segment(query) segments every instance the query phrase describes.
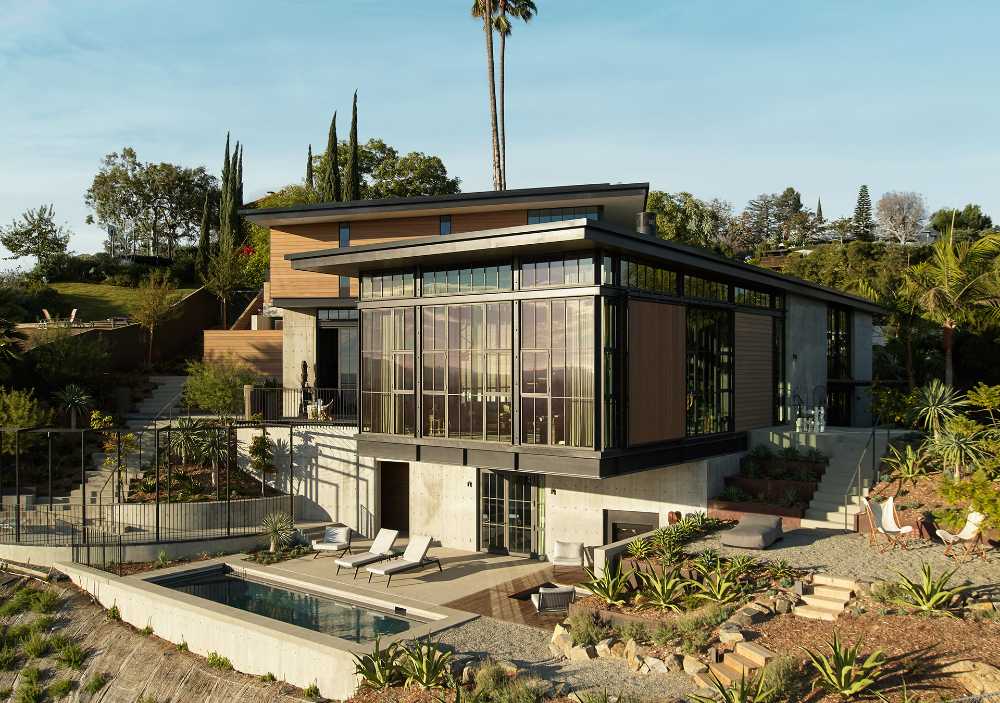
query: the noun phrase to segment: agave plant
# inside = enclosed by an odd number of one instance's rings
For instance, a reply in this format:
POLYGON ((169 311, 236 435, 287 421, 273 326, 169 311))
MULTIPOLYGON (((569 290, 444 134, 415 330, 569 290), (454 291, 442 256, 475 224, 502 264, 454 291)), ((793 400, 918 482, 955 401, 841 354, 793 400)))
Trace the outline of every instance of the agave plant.
POLYGON ((720 563, 714 571, 704 574, 703 580, 699 581, 692 579, 687 581, 693 592, 693 598, 722 605, 735 600, 743 595, 743 588, 738 579, 728 572, 723 571, 720 563))
POLYGON ((913 446, 908 444, 901 452, 896 446, 890 446, 890 455, 883 458, 883 462, 887 465, 893 478, 898 481, 897 496, 906 484, 916 485, 917 480, 926 474, 923 454, 915 450, 913 446))
POLYGON ((721 564, 721 558, 719 552, 714 549, 708 548, 699 553, 691 562, 691 567, 701 574, 706 575, 710 572, 716 570, 721 564))
POLYGON ((627 551, 630 557, 638 561, 648 561, 653 553, 652 547, 650 543, 646 538, 641 537, 637 537, 628 544, 627 551))
POLYGON ((712 696, 703 696, 694 693, 687 698, 693 703, 716 703, 720 701, 724 703, 769 703, 775 693, 771 687, 766 686, 765 676, 761 673, 748 679, 744 674, 739 681, 729 686, 720 681, 713 672, 711 676, 714 692, 712 696))
POLYGON ((361 686, 374 690, 383 690, 391 687, 401 682, 402 676, 398 661, 400 649, 398 643, 392 643, 384 649, 380 647, 380 638, 376 637, 373 651, 369 654, 352 654, 355 661, 355 672, 361 679, 361 686))
POLYGON ((862 660, 860 652, 861 645, 860 641, 849 647, 842 646, 838 634, 834 631, 832 639, 828 643, 832 653, 828 656, 815 651, 806 649, 810 664, 816 673, 816 683, 822 687, 845 698, 854 698, 877 683, 883 672, 884 658, 880 649, 862 660))
POLYGON ((764 570, 768 578, 774 581, 780 581, 794 578, 796 574, 795 568, 791 566, 787 560, 776 560, 767 562, 764 566, 764 570))
POLYGON ((948 584, 956 570, 945 571, 936 579, 932 577, 930 564, 922 563, 921 569, 922 575, 920 581, 913 581, 898 571, 901 580, 898 584, 900 595, 896 598, 896 602, 920 612, 927 614, 939 614, 954 617, 953 606, 955 599, 971 587, 961 586, 953 588, 948 588, 948 584))
POLYGON ((615 560, 613 564, 605 566, 604 573, 599 578, 591 568, 584 568, 589 580, 581 584, 595 596, 609 605, 624 605, 629 589, 629 582, 632 571, 623 574, 620 561, 615 560))
POLYGON ((442 649, 428 638, 424 640, 402 648, 400 656, 400 669, 407 686, 413 685, 425 689, 443 688, 447 686, 451 670, 452 652, 442 649))
POLYGON ((751 555, 746 554, 742 554, 733 557, 728 560, 727 569, 728 573, 738 578, 751 573, 756 570, 759 566, 757 558, 751 555))
POLYGON ((939 436, 947 421, 955 417, 963 406, 967 404, 952 387, 942 382, 938 379, 933 379, 930 383, 918 389, 915 405, 915 418, 935 439, 939 436))
POLYGON ((261 527, 264 534, 268 539, 271 553, 277 552, 278 548, 291 544, 295 537, 296 533, 293 520, 287 513, 281 512, 273 512, 264 517, 261 527))
POLYGON ((55 394, 55 399, 59 404, 67 413, 69 417, 71 429, 76 429, 78 416, 82 417, 93 404, 93 398, 84 388, 76 384, 69 384, 64 388, 55 394))
POLYGON ((672 570, 664 570, 660 575, 652 571, 646 572, 637 572, 640 593, 643 601, 642 607, 657 608, 661 610, 679 612, 686 592, 686 584, 684 579, 679 577, 677 568, 672 570))

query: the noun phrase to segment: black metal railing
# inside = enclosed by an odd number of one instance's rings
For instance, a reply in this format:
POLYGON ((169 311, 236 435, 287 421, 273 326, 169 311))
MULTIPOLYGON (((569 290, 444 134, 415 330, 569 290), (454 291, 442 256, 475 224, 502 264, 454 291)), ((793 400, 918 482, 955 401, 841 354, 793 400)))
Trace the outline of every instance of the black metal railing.
POLYGON ((245 394, 245 415, 248 420, 256 418, 266 422, 288 420, 295 420, 301 422, 326 422, 349 425, 358 424, 358 392, 356 388, 307 388, 247 387, 245 394))

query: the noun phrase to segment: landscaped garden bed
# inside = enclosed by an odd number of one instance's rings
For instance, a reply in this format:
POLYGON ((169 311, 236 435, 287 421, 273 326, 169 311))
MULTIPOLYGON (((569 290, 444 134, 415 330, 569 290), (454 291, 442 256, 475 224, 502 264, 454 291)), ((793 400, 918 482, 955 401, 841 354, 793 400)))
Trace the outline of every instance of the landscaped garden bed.
MULTIPOLYGON (((814 448, 802 453, 792 446, 775 452, 765 445, 758 445, 741 460, 740 474, 725 478, 726 487, 720 494, 708 502, 709 513, 715 516, 737 518, 743 514, 761 514, 779 516, 785 518, 801 518, 820 482, 828 463, 828 458, 814 448)), ((785 529, 790 529, 799 526, 790 522, 785 529)))

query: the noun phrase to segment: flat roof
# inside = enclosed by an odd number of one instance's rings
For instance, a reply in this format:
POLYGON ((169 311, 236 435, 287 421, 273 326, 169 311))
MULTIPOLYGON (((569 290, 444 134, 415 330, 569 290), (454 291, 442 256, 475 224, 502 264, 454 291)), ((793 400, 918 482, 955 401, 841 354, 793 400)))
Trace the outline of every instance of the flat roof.
POLYGON ((599 249, 679 266, 709 275, 720 275, 802 296, 845 305, 872 313, 884 312, 883 308, 863 298, 821 285, 727 258, 706 250, 647 235, 602 221, 577 219, 571 220, 386 242, 345 248, 334 248, 284 255, 294 269, 357 277, 362 273, 421 267, 432 268, 474 264, 486 264, 519 257, 528 259, 552 254, 599 249))
POLYGON ((449 195, 403 197, 296 205, 291 207, 258 209, 254 208, 241 209, 240 214, 250 221, 263 226, 274 226, 365 219, 376 217, 399 217, 453 212, 458 209, 469 211, 490 210, 505 205, 521 205, 539 208, 572 206, 584 200, 622 211, 613 213, 612 219, 620 221, 629 220, 644 209, 649 189, 649 183, 632 183, 622 184, 598 183, 562 186, 462 193, 449 195))

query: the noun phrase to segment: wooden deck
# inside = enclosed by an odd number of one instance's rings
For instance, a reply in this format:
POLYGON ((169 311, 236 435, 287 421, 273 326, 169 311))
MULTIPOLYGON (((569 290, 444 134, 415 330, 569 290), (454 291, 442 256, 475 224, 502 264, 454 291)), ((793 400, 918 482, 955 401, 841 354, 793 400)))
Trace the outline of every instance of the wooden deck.
POLYGON ((448 607, 487 616, 514 623, 549 630, 565 618, 565 614, 538 614, 531 602, 527 592, 547 583, 559 585, 575 585, 587 579, 584 569, 574 568, 559 568, 554 570, 550 567, 540 572, 495 585, 487 589, 445 604, 448 607))

